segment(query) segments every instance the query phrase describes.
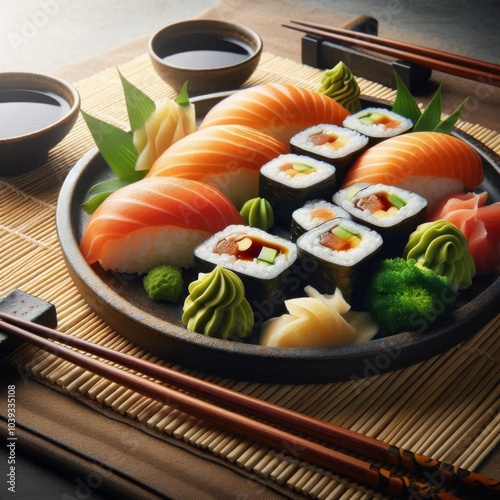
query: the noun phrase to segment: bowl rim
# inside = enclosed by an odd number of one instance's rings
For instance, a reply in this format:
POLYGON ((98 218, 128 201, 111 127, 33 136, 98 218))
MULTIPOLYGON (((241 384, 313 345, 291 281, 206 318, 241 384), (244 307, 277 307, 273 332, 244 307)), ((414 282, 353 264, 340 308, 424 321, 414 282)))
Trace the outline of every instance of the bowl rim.
POLYGON ((185 72, 191 72, 196 73, 212 71, 236 69, 245 65, 259 57, 263 49, 263 42, 259 34, 251 28, 245 25, 217 19, 192 19, 176 22, 163 27, 152 34, 148 40, 147 46, 150 57, 158 64, 165 67, 185 72), (217 67, 193 68, 167 63, 160 57, 154 49, 153 45, 157 38, 167 30, 168 30, 195 24, 200 26, 207 25, 217 25, 227 28, 232 28, 245 33, 255 42, 255 48, 252 47, 252 53, 241 61, 235 63, 217 67))
POLYGON ((40 88, 34 88, 29 86, 29 82, 34 78, 47 82, 55 83, 57 87, 63 87, 71 95, 72 101, 68 100, 67 96, 63 95, 52 87, 45 88, 53 92, 66 101, 69 105, 69 110, 57 120, 46 126, 25 134, 12 136, 4 138, 0 138, 0 146, 13 143, 25 141, 56 129, 73 119, 75 115, 79 112, 81 103, 80 95, 74 86, 67 81, 59 77, 41 72, 15 71, 9 71, 7 72, 0 72, 0 91, 8 90, 8 88, 3 89, 2 85, 3 79, 10 79, 13 81, 19 81, 21 85, 25 85, 25 90, 40 90, 40 88))

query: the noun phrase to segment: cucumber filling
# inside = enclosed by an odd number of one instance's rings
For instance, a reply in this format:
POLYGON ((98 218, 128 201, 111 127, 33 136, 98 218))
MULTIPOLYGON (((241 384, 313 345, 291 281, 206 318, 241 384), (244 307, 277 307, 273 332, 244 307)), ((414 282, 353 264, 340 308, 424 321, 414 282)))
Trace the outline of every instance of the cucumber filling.
POLYGON ((257 258, 257 262, 265 264, 270 265, 274 264, 276 258, 279 254, 279 251, 276 249, 264 246, 263 246, 257 258))

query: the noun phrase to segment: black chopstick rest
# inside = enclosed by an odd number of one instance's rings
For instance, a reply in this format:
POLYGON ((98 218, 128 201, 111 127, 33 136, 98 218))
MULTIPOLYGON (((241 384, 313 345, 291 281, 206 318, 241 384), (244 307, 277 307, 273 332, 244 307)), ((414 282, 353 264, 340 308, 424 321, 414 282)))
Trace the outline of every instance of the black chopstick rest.
POLYGON ((284 27, 319 37, 330 42, 345 44, 359 48, 374 51, 378 54, 420 65, 424 67, 467 79, 500 87, 500 65, 466 57, 461 55, 440 51, 432 48, 409 44, 407 43, 354 32, 338 28, 332 28, 322 25, 316 25, 312 23, 296 21, 291 21, 294 25, 283 24, 284 27))
MULTIPOLYGON (((58 323, 56 309, 54 305, 33 295, 27 293, 19 289, 15 289, 3 298, 0 298, 0 312, 6 313, 28 321, 52 328, 56 328, 58 323)), ((3 333, 0 325, 0 353, 3 354, 9 352, 22 343, 19 339, 13 336, 9 336, 3 333)))
MULTIPOLYGON (((381 84, 394 89, 397 88, 394 72, 395 71, 412 93, 426 86, 432 74, 431 70, 422 66, 399 60, 391 60, 363 50, 327 40, 319 36, 305 34, 302 38, 301 46, 302 56, 302 63, 320 69, 328 69, 334 67, 339 61, 343 61, 355 75, 381 84)), ((356 32, 364 33, 374 36, 378 36, 378 22, 375 18, 363 15, 355 18, 342 26, 342 28, 356 32)))

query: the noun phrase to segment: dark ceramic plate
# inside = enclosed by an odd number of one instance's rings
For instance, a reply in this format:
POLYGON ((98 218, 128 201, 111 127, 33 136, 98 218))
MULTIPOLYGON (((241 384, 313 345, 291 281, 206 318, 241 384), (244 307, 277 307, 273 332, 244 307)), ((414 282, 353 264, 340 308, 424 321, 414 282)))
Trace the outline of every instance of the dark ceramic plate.
MULTIPOLYGON (((212 338, 187 331, 180 322, 181 307, 171 307, 155 303, 148 298, 142 288, 141 280, 136 277, 103 271, 99 265, 89 266, 79 252, 79 243, 88 219, 80 207, 89 188, 97 182, 109 177, 111 172, 95 147, 82 157, 70 172, 61 189, 56 213, 58 234, 69 271, 77 287, 85 299, 102 319, 125 337, 163 359, 194 369, 236 379, 278 383, 318 383, 359 379, 413 365, 443 352, 469 338, 491 319, 498 310, 500 294, 500 278, 493 276, 477 279, 461 305, 447 322, 425 332, 407 332, 361 344, 342 347, 293 349, 275 348, 212 338)), ((461 131, 455 133, 459 137, 477 149, 483 159, 485 180, 480 189, 488 191, 490 201, 500 201, 500 157, 461 131)), ((197 99, 197 114, 203 114, 220 99, 220 94, 197 99)))

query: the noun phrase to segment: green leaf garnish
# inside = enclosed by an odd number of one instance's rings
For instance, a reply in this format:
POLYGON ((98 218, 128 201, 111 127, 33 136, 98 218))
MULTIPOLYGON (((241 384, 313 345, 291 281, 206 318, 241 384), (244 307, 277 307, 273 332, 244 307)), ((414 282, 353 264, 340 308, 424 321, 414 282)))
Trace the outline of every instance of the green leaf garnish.
POLYGON ((440 122, 434 130, 435 131, 450 134, 453 129, 455 125, 458 120, 462 110, 466 103, 468 99, 467 97, 452 114, 445 119, 440 122))
POLYGON ((154 111, 156 109, 156 105, 154 101, 142 91, 131 83, 123 76, 119 70, 118 71, 124 92, 128 116, 132 132, 143 126, 143 125, 148 118, 154 111))
POLYGON ((432 131, 450 134, 451 133, 467 100, 466 98, 460 105, 448 118, 441 120, 442 113, 441 92, 441 84, 425 110, 421 112, 414 98, 404 83, 395 71, 394 74, 397 84, 397 94, 392 109, 394 112, 412 120, 414 124, 413 131, 432 131))
MULTIPOLYGON (((124 93, 129 121, 131 129, 131 133, 97 118, 81 110, 82 115, 100 153, 116 177, 99 183, 90 188, 87 194, 87 200, 81 205, 87 213, 92 214, 98 207, 110 194, 127 185, 140 180, 146 176, 147 170, 136 170, 136 165, 139 155, 137 148, 134 144, 134 132, 142 127, 147 120, 156 109, 156 104, 152 99, 126 79, 118 70, 124 93)), ((182 98, 190 104, 186 89, 186 95, 182 98)))
POLYGON ((393 112, 401 115, 411 120, 415 124, 419 119, 422 113, 414 98, 404 83, 395 71, 394 74, 397 84, 397 94, 392 108, 393 112))
POLYGON ((133 136, 129 133, 122 129, 90 115, 82 110, 81 112, 96 144, 102 156, 114 173, 118 179, 124 180, 130 182, 134 182, 141 179, 145 176, 146 172, 136 171, 135 166, 138 157, 138 153, 133 143, 133 136))
POLYGON ((176 98, 175 97, 175 101, 178 105, 183 106, 188 106, 191 104, 188 93, 187 88, 187 82, 188 84, 187 80, 183 85, 176 98))
POLYGON ((440 122, 441 118, 441 112, 442 108, 441 99, 441 85, 439 85, 438 89, 434 95, 426 109, 425 109, 416 123, 414 123, 413 131, 425 131, 434 130, 440 122))
POLYGON ((105 199, 111 194, 121 188, 131 183, 120 179, 109 179, 111 180, 106 180, 94 185, 88 192, 86 201, 82 204, 82 208, 89 214, 92 214, 105 199))

